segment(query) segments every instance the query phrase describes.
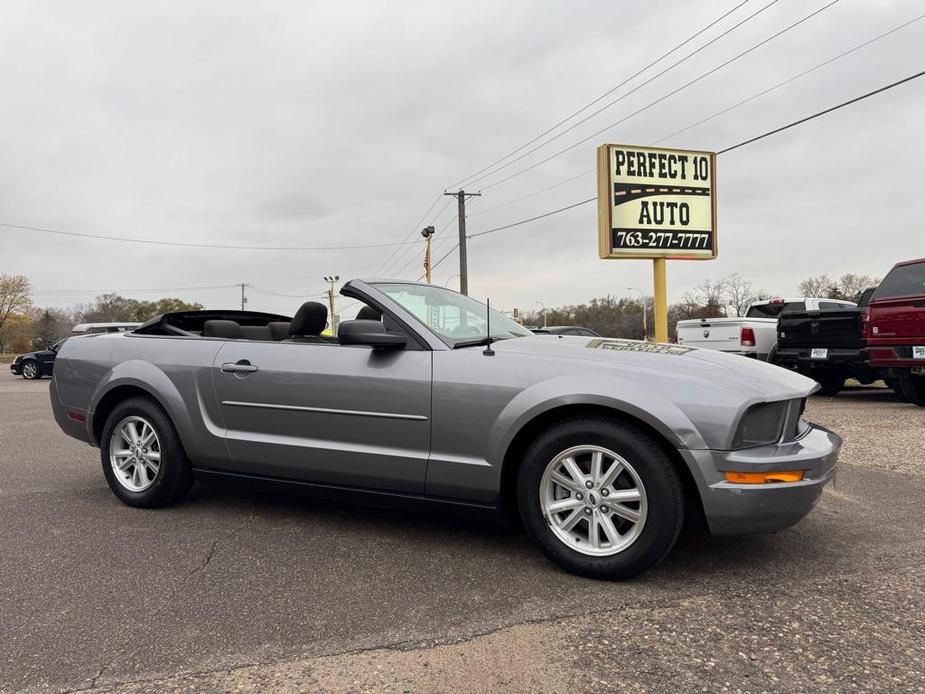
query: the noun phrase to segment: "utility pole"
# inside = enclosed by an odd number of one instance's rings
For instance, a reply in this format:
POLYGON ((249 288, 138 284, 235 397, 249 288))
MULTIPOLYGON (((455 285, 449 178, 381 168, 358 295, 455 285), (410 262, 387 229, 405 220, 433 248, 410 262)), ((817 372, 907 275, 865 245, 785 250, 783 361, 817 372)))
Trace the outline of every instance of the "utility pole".
POLYGON ((245 304, 247 303, 247 299, 245 295, 245 288, 250 285, 244 283, 240 283, 241 291, 241 311, 245 311, 245 304))
POLYGON ((443 193, 446 195, 457 197, 458 203, 459 254, 460 280, 460 292, 465 295, 468 295, 468 279, 467 262, 465 201, 467 196, 480 196, 482 193, 468 193, 461 190, 456 193, 443 193))
POLYGON ((329 283, 328 297, 329 301, 330 322, 332 335, 336 335, 337 331, 337 324, 335 312, 335 296, 334 285, 339 279, 339 275, 333 275, 329 276, 325 276, 324 280, 329 283))
POLYGON ((429 226, 420 231, 426 242, 424 267, 425 267, 426 282, 430 284, 432 280, 432 270, 431 257, 432 237, 435 232, 434 226, 429 226))

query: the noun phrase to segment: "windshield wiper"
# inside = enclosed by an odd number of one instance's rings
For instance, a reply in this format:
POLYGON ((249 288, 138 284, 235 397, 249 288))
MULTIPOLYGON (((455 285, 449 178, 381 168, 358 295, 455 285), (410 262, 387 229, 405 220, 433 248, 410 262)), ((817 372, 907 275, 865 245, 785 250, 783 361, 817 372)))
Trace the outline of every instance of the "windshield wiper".
POLYGON ((508 339, 507 337, 487 336, 488 335, 477 338, 459 341, 453 344, 453 349, 475 346, 481 346, 502 340, 508 339))

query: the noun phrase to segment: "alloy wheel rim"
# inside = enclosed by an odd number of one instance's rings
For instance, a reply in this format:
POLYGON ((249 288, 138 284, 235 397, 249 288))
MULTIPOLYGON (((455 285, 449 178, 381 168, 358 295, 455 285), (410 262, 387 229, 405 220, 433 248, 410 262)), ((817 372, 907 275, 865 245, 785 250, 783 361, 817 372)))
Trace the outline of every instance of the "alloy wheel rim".
POLYGON ((120 421, 113 430, 110 439, 110 464, 115 477, 123 488, 133 492, 142 492, 150 488, 156 479, 160 469, 161 455, 161 448, 158 436, 152 424, 142 417, 136 416, 129 416, 120 421))
POLYGON ((35 364, 29 361, 23 368, 24 374, 29 378, 33 378, 37 372, 37 368, 35 364))
POLYGON ((612 556, 629 548, 639 537, 647 518, 647 496, 641 478, 629 461, 609 449, 593 445, 580 445, 560 452, 548 463, 541 480, 539 492, 542 513, 551 530, 558 540, 571 549, 589 556, 612 556))

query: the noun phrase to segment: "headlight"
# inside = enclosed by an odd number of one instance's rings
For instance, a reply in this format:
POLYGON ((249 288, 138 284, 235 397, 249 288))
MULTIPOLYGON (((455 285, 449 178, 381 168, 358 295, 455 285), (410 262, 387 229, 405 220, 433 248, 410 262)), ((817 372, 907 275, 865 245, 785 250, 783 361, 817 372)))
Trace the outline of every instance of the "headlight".
POLYGON ((773 444, 781 439, 784 424, 788 409, 789 401, 779 401, 775 402, 757 404, 750 407, 740 421, 732 446, 735 449, 752 447, 773 444))

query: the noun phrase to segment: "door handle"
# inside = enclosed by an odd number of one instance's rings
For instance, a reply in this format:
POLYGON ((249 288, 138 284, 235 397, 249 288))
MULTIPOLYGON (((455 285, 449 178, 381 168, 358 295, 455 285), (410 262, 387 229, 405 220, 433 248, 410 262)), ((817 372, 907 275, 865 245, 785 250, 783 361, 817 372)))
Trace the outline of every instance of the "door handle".
POLYGON ((229 373, 250 373, 258 371, 258 366, 251 364, 247 359, 242 359, 235 362, 226 362, 221 365, 221 371, 229 373))

